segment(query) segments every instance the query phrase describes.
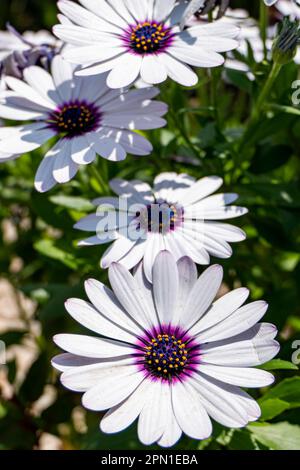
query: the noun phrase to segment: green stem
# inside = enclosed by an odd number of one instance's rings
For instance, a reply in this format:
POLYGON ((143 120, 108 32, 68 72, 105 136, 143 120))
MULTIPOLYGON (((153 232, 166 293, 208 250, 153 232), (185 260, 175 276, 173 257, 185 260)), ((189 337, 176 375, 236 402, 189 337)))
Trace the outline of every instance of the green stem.
POLYGON ((253 111, 250 118, 246 129, 241 140, 237 153, 239 161, 244 157, 242 151, 245 145, 248 141, 248 138, 252 131, 253 126, 255 126, 260 117, 260 114, 262 110, 266 100, 270 93, 272 87, 281 69, 282 65, 274 62, 271 70, 263 88, 254 106, 253 111))
POLYGON ((260 28, 261 36, 263 43, 264 57, 266 60, 267 56, 267 37, 268 17, 268 8, 264 3, 262 0, 260 0, 260 28))
POLYGON ((94 177, 98 183, 100 187, 101 189, 102 187, 103 193, 109 191, 108 184, 104 180, 102 176, 100 171, 96 168, 95 164, 91 164, 93 165, 88 165, 87 167, 90 174, 90 175, 94 177))
POLYGON ((272 87, 281 69, 282 65, 275 62, 274 61, 271 71, 265 84, 262 90, 254 107, 252 118, 256 119, 261 111, 265 101, 269 95, 272 87))

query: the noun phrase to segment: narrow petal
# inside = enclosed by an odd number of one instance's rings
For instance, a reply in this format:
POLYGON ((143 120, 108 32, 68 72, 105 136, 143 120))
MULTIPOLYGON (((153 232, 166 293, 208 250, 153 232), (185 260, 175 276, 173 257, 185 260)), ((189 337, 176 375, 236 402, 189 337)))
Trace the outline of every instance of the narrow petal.
POLYGON ((220 287, 222 281, 223 273, 222 267, 218 265, 213 265, 205 270, 193 287, 180 320, 181 325, 187 328, 195 324, 211 305, 220 287))
POLYGON ((137 367, 134 365, 129 366, 122 366, 103 369, 103 377, 99 380, 99 384, 93 387, 84 394, 82 400, 83 406, 91 410, 98 411, 106 410, 117 405, 127 398, 140 384, 144 379, 144 375, 137 371, 137 367))
POLYGON ((171 324, 173 319, 177 298, 176 294, 177 294, 179 285, 178 272, 176 262, 173 256, 169 252, 165 251, 159 254, 156 259, 153 268, 153 291, 156 307, 160 320, 161 324, 166 325, 171 324))
POLYGON ((175 416, 178 423, 184 433, 194 439, 207 439, 212 434, 212 426, 211 421, 203 405, 202 405, 198 394, 192 386, 187 382, 177 381, 172 386, 172 402, 175 416))

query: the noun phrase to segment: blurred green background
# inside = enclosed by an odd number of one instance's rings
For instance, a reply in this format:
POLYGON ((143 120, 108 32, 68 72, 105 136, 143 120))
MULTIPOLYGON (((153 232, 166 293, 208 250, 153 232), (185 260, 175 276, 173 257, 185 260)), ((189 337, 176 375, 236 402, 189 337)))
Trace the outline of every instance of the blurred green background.
MULTIPOLYGON (((198 178, 208 174, 218 174, 224 178, 224 190, 240 193, 239 204, 249 207, 249 215, 233 222, 247 230, 248 240, 233 246, 234 254, 230 260, 219 261, 225 268, 224 290, 242 285, 251 288, 251 300, 263 298, 271 304, 265 320, 275 323, 279 329, 282 346, 280 358, 285 361, 269 364, 269 370, 275 369, 277 384, 274 388, 250 392, 260 401, 263 411, 260 423, 232 433, 215 424, 213 439, 199 443, 184 437, 178 445, 178 449, 300 449, 300 380, 297 366, 291 364, 294 341, 300 339, 300 307, 299 296, 300 274, 300 185, 300 113, 288 112, 282 108, 262 114, 259 123, 249 130, 242 150, 238 151, 237 141, 244 131, 252 106, 270 70, 270 63, 254 64, 250 48, 248 60, 257 78, 253 83, 242 73, 233 73, 224 82, 218 74, 218 101, 220 124, 216 123, 210 109, 210 75, 200 70, 200 86, 191 92, 171 83, 162 87, 162 99, 170 104, 167 128, 149 133, 154 149, 152 157, 136 158, 129 156, 125 162, 107 165, 99 159, 96 165, 106 181, 114 177, 140 178, 150 182, 159 171, 187 172, 198 178)), ((117 436, 104 436, 98 429, 100 414, 85 412, 80 405, 80 396, 63 389, 50 365, 51 357, 58 352, 51 341, 55 333, 83 331, 66 314, 63 303, 69 297, 78 296, 84 298, 83 281, 90 276, 107 283, 107 273, 99 268, 98 261, 105 247, 78 249, 76 242, 82 235, 71 227, 76 221, 91 210, 90 200, 108 193, 94 175, 91 167, 82 170, 70 184, 57 187, 47 195, 40 195, 33 190, 34 173, 45 151, 39 150, 0 167, 0 337, 8 346, 8 365, 0 369, 0 449, 137 449, 143 447, 137 442, 135 425, 117 436)), ((49 28, 56 23, 56 2, 51 0, 0 0, 0 27, 4 28, 7 21, 21 31, 49 28)), ((291 107, 291 84, 298 76, 298 66, 292 63, 283 69, 272 91, 271 101, 277 105, 291 107)), ((248 7, 257 17, 260 1, 232 1, 233 6, 248 7)))

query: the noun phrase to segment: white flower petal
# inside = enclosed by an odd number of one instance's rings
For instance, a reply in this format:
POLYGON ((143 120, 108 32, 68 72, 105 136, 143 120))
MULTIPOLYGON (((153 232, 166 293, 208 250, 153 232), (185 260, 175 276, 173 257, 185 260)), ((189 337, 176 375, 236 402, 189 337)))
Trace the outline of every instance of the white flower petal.
POLYGON ((99 295, 99 299, 97 299, 98 311, 88 303, 80 299, 68 299, 65 305, 66 309, 71 316, 79 323, 90 330, 103 336, 131 343, 135 343, 135 335, 139 330, 128 317, 118 306, 113 306, 114 310, 110 317, 103 315, 102 311, 107 312, 107 304, 110 300, 107 301, 103 292, 95 285, 96 281, 90 280, 85 282, 86 291, 90 298, 95 301, 95 296, 90 293, 96 291, 99 295), (120 314, 120 319, 119 323, 116 323, 116 309, 120 314), (100 306, 102 310, 98 310, 100 306))
POLYGON ((180 317, 183 310, 189 297, 191 291, 197 280, 197 269, 195 263, 188 257, 183 257, 177 262, 177 266, 179 279, 178 286, 178 290, 176 302, 176 309, 174 313, 173 319, 173 323, 176 324, 180 321, 180 317))
POLYGON ((59 55, 58 55, 53 58, 51 65, 51 71, 55 85, 62 101, 67 103, 71 99, 72 95, 72 89, 74 88, 73 75, 73 70, 72 66, 59 55))
POLYGON ((54 160, 53 169, 53 176, 55 180, 59 183, 65 183, 70 181, 76 174, 78 170, 78 164, 74 163, 71 157, 72 141, 67 139, 63 140, 65 141, 61 140, 61 145, 57 147, 57 153, 53 156, 54 160))
POLYGON ((222 178, 214 176, 206 177, 199 180, 188 189, 182 191, 180 198, 181 203, 186 206, 187 205, 193 204, 198 201, 199 201, 208 196, 219 189, 223 182, 222 178))
POLYGON ((108 76, 107 81, 107 85, 111 88, 116 89, 128 86, 132 84, 138 77, 140 72, 142 61, 142 56, 138 56, 133 54, 127 54, 123 53, 119 58, 115 67, 111 71, 108 76))
POLYGON ((259 324, 250 329, 246 332, 232 338, 227 339, 201 346, 201 362, 206 363, 226 366, 239 367, 249 367, 261 365, 270 360, 278 353, 279 347, 278 343, 273 339, 277 332, 276 328, 272 325, 268 324, 259 324))
POLYGON ((166 68, 168 76, 175 81, 184 86, 192 86, 196 85, 198 81, 198 77, 192 69, 180 61, 173 57, 167 53, 163 53, 157 57, 158 59, 166 68))
POLYGON ((240 391, 238 388, 221 382, 216 382, 215 379, 205 377, 204 375, 198 374, 190 377, 189 381, 199 394, 199 399, 205 408, 210 417, 222 425, 232 428, 240 428, 248 424, 249 418, 247 411, 241 404, 237 398, 240 391))
POLYGON ((70 353, 85 357, 97 358, 101 359, 117 357, 133 354, 134 348, 116 340, 92 337, 83 335, 67 334, 59 334, 54 337, 54 342, 61 348, 70 353))
POLYGON ((147 83, 156 84, 164 82, 167 78, 167 71, 165 66, 161 60, 160 62, 157 56, 153 55, 147 55, 149 56, 144 56, 141 65, 141 77, 143 81, 147 83))
POLYGON ((117 240, 113 242, 113 244, 109 247, 107 249, 102 256, 100 264, 103 269, 110 267, 112 263, 117 262, 121 262, 124 256, 129 255, 131 251, 136 244, 136 241, 130 239, 122 236, 118 236, 117 240))
POLYGON ((168 399, 170 399, 169 392, 169 386, 160 381, 155 381, 151 383, 151 393, 140 414, 138 424, 138 435, 141 442, 145 445, 150 445, 156 442, 163 434, 165 427, 165 410, 168 399))
POLYGON ((84 394, 82 400, 83 406, 91 410, 100 411, 108 409, 120 403, 128 397, 140 384, 144 379, 144 375, 137 370, 137 366, 133 365, 129 366, 123 366, 107 368, 102 370, 103 373, 101 379, 99 376, 99 384, 93 387, 84 394))
MULTIPOLYGON (((136 337, 141 334, 142 328, 129 317, 128 313, 123 310, 114 293, 103 284, 93 279, 90 279, 85 282, 85 290, 90 300, 96 308, 107 320, 118 328, 128 331, 131 335, 136 337)), ((127 334, 127 342, 132 342, 132 338, 130 339, 127 334)), ((113 331, 113 327, 111 325, 111 334, 113 331)), ((104 329, 102 333, 104 336, 104 329)))
POLYGON ((198 334, 198 339, 202 342, 209 342, 221 340, 235 336, 247 330, 256 324, 264 315, 268 307, 267 303, 263 301, 256 301, 240 308, 226 318, 202 333, 198 334))
POLYGON ((98 385, 101 381, 107 370, 118 367, 124 366, 131 367, 133 362, 132 358, 124 357, 118 357, 114 358, 103 359, 97 363, 92 363, 81 366, 72 367, 63 372, 61 379, 62 384, 67 388, 74 391, 79 392, 85 392, 93 387, 98 385))
POLYGON ((195 390, 188 382, 177 381, 172 384, 172 402, 175 416, 178 423, 184 433, 194 439, 207 439, 212 434, 212 426, 211 421, 204 407, 199 399, 198 393, 195 390))
POLYGON ((208 364, 201 364, 199 370, 204 374, 214 378, 225 383, 238 386, 250 388, 265 387, 271 385, 274 381, 274 376, 270 373, 266 371, 258 369, 252 368, 229 367, 219 366, 208 364))
POLYGON ((164 236, 159 233, 149 232, 147 238, 144 259, 143 258, 144 271, 147 278, 152 283, 152 272, 153 266, 155 259, 159 252, 166 249, 164 241, 164 236))
POLYGON ((152 383, 145 379, 134 391, 131 395, 126 398, 123 402, 110 409, 101 420, 100 427, 101 431, 110 434, 120 432, 128 427, 136 420, 145 404, 150 398, 152 387, 152 383))
POLYGON ((187 329, 199 320, 210 306, 216 295, 220 287, 222 281, 223 273, 222 267, 218 265, 213 265, 205 270, 194 285, 191 291, 180 320, 181 325, 187 329))
POLYGON ((50 129, 44 128, 44 123, 35 123, 33 124, 28 124, 22 127, 18 127, 14 128, 14 133, 8 138, 0 140, 0 152, 4 151, 3 152, 15 154, 21 154, 32 151, 38 148, 42 145, 48 140, 56 134, 50 129))
POLYGON ((35 66, 32 66, 25 68, 23 73, 26 81, 32 88, 36 90, 39 94, 53 105, 59 104, 61 100, 57 92, 52 78, 50 74, 41 67, 35 66))
POLYGON ((90 145, 85 135, 80 136, 72 138, 72 144, 71 157, 74 163, 78 165, 86 165, 91 163, 96 159, 96 154, 94 150, 90 145))
POLYGON ((152 327, 151 311, 148 305, 147 300, 133 276, 120 264, 113 263, 109 269, 109 277, 111 285, 118 299, 126 311, 134 318, 137 323, 141 324, 144 328, 148 329, 152 327))
POLYGON ((197 335, 201 332, 213 327, 221 322, 229 316, 243 304, 247 299, 249 295, 249 290, 245 288, 238 288, 224 295, 212 304, 211 308, 207 312, 195 325, 189 332, 193 335, 197 335))
POLYGON ((64 353, 56 356, 52 359, 51 363, 54 368, 61 372, 64 372, 68 370, 75 369, 79 367, 94 364, 99 364, 99 359, 80 357, 82 356, 77 356, 70 353, 64 353))
POLYGON ((179 285, 178 272, 175 259, 169 252, 165 251, 159 254, 156 259, 153 268, 153 292, 157 311, 162 325, 167 325, 172 323, 174 313, 177 299, 176 295, 179 285))

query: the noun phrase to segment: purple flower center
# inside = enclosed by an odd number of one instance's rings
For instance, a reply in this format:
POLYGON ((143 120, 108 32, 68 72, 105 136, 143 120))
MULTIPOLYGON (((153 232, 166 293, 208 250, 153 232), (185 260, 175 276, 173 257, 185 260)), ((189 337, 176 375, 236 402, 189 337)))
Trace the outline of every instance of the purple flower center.
POLYGON ((174 36, 171 29, 166 27, 163 23, 157 23, 154 21, 146 21, 130 27, 126 34, 125 42, 131 51, 141 55, 162 52, 171 45, 174 36))
POLYGON ((194 342, 194 340, 177 328, 167 327, 162 327, 160 332, 149 333, 140 346, 142 350, 142 357, 137 361, 151 377, 171 381, 191 374, 195 369, 200 359, 200 346, 194 342))
POLYGON ((158 233, 167 233, 174 230, 183 223, 184 217, 184 212, 183 208, 178 205, 174 204, 170 204, 166 202, 161 203, 156 203, 149 205, 142 211, 136 214, 140 221, 141 228, 149 232, 158 233))
POLYGON ((66 137, 75 137, 95 130, 101 121, 101 112, 95 105, 82 101, 75 100, 65 103, 49 115, 48 123, 50 127, 58 133, 63 135, 66 137))

